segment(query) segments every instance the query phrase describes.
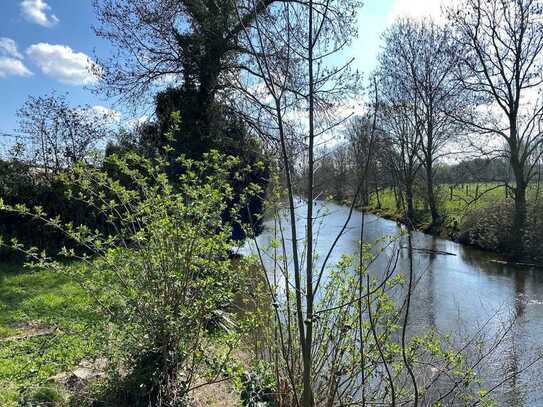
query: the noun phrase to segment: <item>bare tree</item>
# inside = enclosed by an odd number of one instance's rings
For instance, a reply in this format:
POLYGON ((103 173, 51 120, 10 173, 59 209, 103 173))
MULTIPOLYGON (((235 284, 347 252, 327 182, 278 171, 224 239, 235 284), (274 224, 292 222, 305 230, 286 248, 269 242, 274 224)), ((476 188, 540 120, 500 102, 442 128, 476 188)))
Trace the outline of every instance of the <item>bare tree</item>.
MULTIPOLYGON (((109 58, 99 59, 96 73, 101 79, 94 90, 123 102, 122 107, 131 106, 137 109, 149 109, 153 101, 155 106, 154 112, 157 126, 147 128, 156 134, 151 136, 172 148, 166 155, 172 163, 172 173, 178 170, 175 162, 179 155, 185 154, 198 159, 213 148, 223 151, 236 144, 243 147, 244 159, 256 152, 257 148, 252 139, 254 134, 246 134, 245 128, 260 129, 252 124, 242 106, 236 86, 240 76, 249 69, 246 62, 251 53, 244 36, 244 29, 253 25, 258 15, 266 14, 273 4, 285 0, 223 0, 94 0, 98 23, 95 29, 97 36, 109 41, 115 51, 109 58)), ((264 183, 264 177, 258 177, 264 183)))
MULTIPOLYGON (((371 192, 370 187, 370 178, 372 174, 376 178, 377 166, 377 156, 376 152, 377 146, 380 142, 380 132, 375 131, 377 116, 375 111, 376 103, 372 103, 373 113, 369 113, 363 116, 359 116, 355 117, 347 128, 346 135, 351 152, 351 157, 353 168, 353 180, 357 186, 354 191, 359 190, 360 202, 364 207, 369 205, 371 192)), ((374 178, 375 188, 378 188, 374 178)))
POLYGON ((385 45, 380 56, 380 71, 400 83, 404 92, 411 94, 412 103, 410 105, 417 122, 416 128, 420 135, 420 148, 417 153, 425 171, 427 200, 430 210, 433 224, 437 226, 442 222, 439 212, 434 183, 436 163, 445 156, 452 152, 446 148, 450 138, 454 136, 457 129, 457 122, 452 119, 452 114, 459 115, 464 105, 464 98, 460 92, 460 88, 454 78, 453 71, 458 62, 459 57, 451 37, 450 30, 439 26, 430 20, 419 21, 406 19, 397 21, 384 35, 385 45))
POLYGON ((414 193, 414 186, 416 178, 422 163, 419 159, 421 152, 421 141, 420 122, 416 116, 414 104, 417 99, 409 100, 409 96, 402 93, 400 88, 389 80, 392 78, 383 78, 381 85, 383 89, 383 106, 380 116, 379 124, 383 130, 384 136, 390 141, 391 153, 389 164, 399 184, 399 191, 402 196, 401 202, 405 204, 404 212, 408 225, 412 225, 415 220, 414 193))
POLYGON ((526 193, 529 183, 537 176, 537 162, 541 152, 539 148, 543 142, 541 127, 543 108, 539 94, 543 84, 542 66, 543 50, 543 13, 541 0, 501 0, 495 1, 463 0, 457 8, 450 9, 448 14, 455 30, 455 38, 460 49, 461 63, 456 71, 466 96, 471 98, 476 108, 471 115, 462 119, 463 123, 469 125, 472 133, 491 137, 480 142, 486 144, 487 149, 496 152, 509 161, 515 181, 514 185, 506 185, 514 197, 515 207, 511 247, 516 254, 521 254, 523 246, 523 236, 527 215, 526 193))
MULTIPOLYGON (((317 267, 314 247, 317 233, 316 224, 318 219, 314 202, 319 193, 315 187, 316 149, 334 134, 334 129, 346 119, 334 115, 351 92, 354 77, 346 65, 334 66, 330 63, 331 58, 347 45, 352 38, 358 1, 327 0, 323 2, 308 1, 298 2, 284 2, 276 7, 271 14, 257 17, 254 26, 246 28, 246 38, 252 49, 252 54, 255 58, 251 78, 245 78, 247 83, 239 85, 256 105, 252 113, 254 117, 265 117, 261 122, 272 121, 272 125, 263 124, 274 132, 280 146, 282 169, 285 175, 288 205, 293 266, 293 275, 298 351, 301 355, 301 397, 295 397, 297 405, 312 406, 329 394, 318 392, 321 382, 326 380, 318 360, 323 355, 315 350, 329 338, 318 334, 315 305, 322 288, 324 267, 317 267), (305 203, 307 208, 304 215, 305 221, 304 246, 300 246, 293 169, 297 164, 292 150, 288 149, 292 139, 297 139, 303 142, 303 168, 307 170, 304 180, 305 203), (262 97, 255 97, 255 89, 262 89, 262 97)), ((294 392, 298 385, 293 377, 295 368, 291 364, 286 352, 282 352, 285 360, 294 392)), ((282 326, 283 317, 277 316, 277 322, 282 326)), ((271 294, 275 299, 277 295, 272 289, 271 294)))
POLYGON ((315 187, 319 194, 325 198, 327 194, 337 201, 342 202, 350 197, 351 193, 352 169, 352 158, 349 144, 341 143, 332 147, 324 147, 316 152, 315 181, 315 187))
POLYGON ((66 97, 53 94, 39 97, 30 96, 17 113, 19 120, 19 132, 27 136, 29 158, 31 162, 42 170, 47 179, 79 161, 90 158, 90 153, 100 140, 104 140, 110 130, 108 126, 112 120, 113 113, 107 110, 100 110, 94 109, 89 106, 80 106, 72 107, 67 104, 66 97))

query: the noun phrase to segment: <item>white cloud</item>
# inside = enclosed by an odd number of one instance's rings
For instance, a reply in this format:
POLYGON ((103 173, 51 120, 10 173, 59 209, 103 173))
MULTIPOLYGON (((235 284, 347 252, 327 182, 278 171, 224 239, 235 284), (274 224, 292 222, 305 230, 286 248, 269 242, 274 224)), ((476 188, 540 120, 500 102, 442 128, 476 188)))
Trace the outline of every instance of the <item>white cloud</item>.
POLYGON ((60 20, 53 14, 47 12, 51 10, 51 7, 43 0, 22 0, 20 4, 21 9, 21 13, 26 20, 33 23, 40 25, 44 27, 51 27, 57 24, 60 20))
POLYGON ((24 64, 21 60, 24 57, 19 52, 15 41, 9 38, 1 37, 0 40, 0 78, 5 78, 9 76, 15 76, 28 77, 34 75, 24 64))
POLYGON ((100 117, 106 117, 112 122, 119 122, 121 118, 121 113, 110 108, 100 105, 96 105, 92 107, 91 106, 91 111, 95 114, 100 117))
POLYGON ((399 18, 412 18, 417 19, 430 18, 437 22, 445 22, 445 17, 442 11, 443 7, 450 7, 459 2, 457 0, 396 0, 393 5, 391 13, 389 15, 390 23, 399 18))
POLYGON ((151 120, 150 119, 147 115, 143 115, 139 117, 135 117, 128 120, 124 123, 124 126, 129 130, 133 130, 138 128, 138 127, 147 123, 151 120))
POLYGON ((13 39, 8 38, 4 37, 0 37, 0 55, 19 59, 22 59, 23 57, 18 51, 16 43, 13 39))
POLYGON ((46 43, 39 43, 30 46, 26 52, 31 59, 41 70, 46 75, 66 84, 77 85, 85 85, 95 83, 98 79, 90 69, 96 65, 86 54, 79 52, 74 52, 70 47, 61 45, 54 45, 46 43))
POLYGON ((7 57, 0 57, 0 78, 5 78, 9 76, 15 76, 28 77, 34 75, 19 59, 7 57))

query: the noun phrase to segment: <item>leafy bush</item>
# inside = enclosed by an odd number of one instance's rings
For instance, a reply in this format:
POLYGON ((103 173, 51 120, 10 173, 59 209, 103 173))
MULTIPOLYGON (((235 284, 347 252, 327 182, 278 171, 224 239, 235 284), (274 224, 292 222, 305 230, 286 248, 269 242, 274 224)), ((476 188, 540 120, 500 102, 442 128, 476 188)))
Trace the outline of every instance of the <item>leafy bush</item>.
POLYGON ((228 366, 237 337, 227 330, 229 307, 240 284, 241 275, 228 254, 233 246, 231 226, 222 221, 233 190, 225 180, 231 168, 237 165, 237 159, 210 153, 204 157, 206 163, 180 159, 183 170, 175 186, 170 183, 165 162, 153 163, 134 154, 128 154, 125 158, 109 157, 109 164, 131 180, 129 188, 96 169, 80 166, 65 175, 68 185, 74 185, 73 196, 96 210, 115 228, 115 234, 110 235, 82 224, 63 223, 58 217, 48 217, 41 208, 1 205, 8 212, 29 216, 63 232, 86 249, 84 253, 64 247, 59 254, 66 258, 81 261, 83 267, 71 268, 52 258, 51 253, 41 252, 36 248, 26 249, 16 241, 11 242, 12 247, 26 252, 42 267, 52 268, 81 282, 113 324, 117 343, 115 382, 130 383, 128 405, 180 406, 186 404, 189 393, 197 383, 216 380, 228 366))
POLYGON ((209 111, 201 108, 200 103, 193 98, 199 98, 193 90, 181 87, 167 89, 157 94, 155 110, 157 121, 144 123, 130 132, 121 132, 116 143, 108 145, 105 152, 107 156, 113 153, 122 154, 128 151, 137 152, 147 158, 164 157, 170 162, 168 173, 175 179, 184 169, 175 162, 180 153, 193 160, 202 160, 203 155, 213 150, 238 158, 237 164, 231 168, 229 176, 225 180, 232 186, 233 191, 227 212, 223 214, 224 221, 232 224, 232 233, 235 240, 242 240, 246 238, 246 232, 242 226, 229 217, 231 213, 240 218, 243 223, 251 224, 258 233, 262 226, 263 202, 270 176, 269 159, 265 154, 263 146, 258 139, 252 136, 244 120, 219 103, 213 103, 209 111), (260 192, 247 197, 244 190, 258 184, 260 192), (238 207, 239 213, 232 212, 232 207, 238 207), (238 205, 243 200, 245 205, 238 205))
MULTIPOLYGON (((50 216, 60 216, 64 221, 76 224, 84 223, 93 228, 98 228, 107 233, 107 226, 99 214, 83 202, 67 199, 66 194, 68 186, 58 178, 48 180, 42 177, 38 170, 24 163, 16 160, 0 161, 0 198, 6 203, 11 205, 24 204, 29 207, 40 206, 50 216)), ((36 246, 53 250, 57 250, 66 245, 74 245, 73 241, 60 231, 32 218, 13 212, 0 212, 0 235, 16 239, 28 246, 36 246)), ((13 257, 15 253, 5 248, 0 253, 3 257, 13 257)))
POLYGON ((274 375, 270 365, 261 360, 254 363, 251 370, 243 374, 241 381, 242 390, 240 395, 243 405, 248 407, 267 406, 269 407, 276 406, 275 400, 275 396, 277 392, 277 388, 274 375))
POLYGON ((510 245, 512 233, 512 223, 514 212, 514 202, 509 199, 496 202, 490 206, 474 209, 467 213, 460 228, 459 240, 463 243, 474 245, 484 249, 515 256, 519 258, 534 260, 539 262, 543 261, 543 205, 539 202, 530 202, 528 206, 528 212, 526 226, 524 232, 524 244, 523 253, 513 253, 510 245))

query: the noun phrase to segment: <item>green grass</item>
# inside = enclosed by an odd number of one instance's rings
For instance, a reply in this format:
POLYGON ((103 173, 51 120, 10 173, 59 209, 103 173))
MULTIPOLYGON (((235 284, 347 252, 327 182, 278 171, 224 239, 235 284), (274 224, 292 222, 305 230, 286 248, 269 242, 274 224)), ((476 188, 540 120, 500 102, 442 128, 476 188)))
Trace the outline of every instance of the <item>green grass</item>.
POLYGON ((13 264, 0 263, 0 390, 0 406, 16 405, 15 401, 19 395, 48 382, 50 377, 74 367, 84 358, 88 357, 97 351, 96 340, 98 333, 98 316, 94 313, 90 300, 80 287, 63 276, 47 271, 32 271, 13 264), (32 328, 55 328, 55 332, 51 334, 26 338, 20 338, 32 332, 32 328))
MULTIPOLYGON (((455 221, 460 222, 468 210, 480 208, 489 207, 494 203, 506 198, 505 187, 490 183, 482 183, 474 184, 454 185, 440 185, 436 187, 436 194, 439 198, 441 209, 447 216, 449 222, 455 221), (452 197, 451 194, 451 186, 452 188, 452 197)), ((398 215, 393 190, 388 188, 380 193, 381 209, 390 214, 394 213, 398 215)), ((420 221, 425 222, 430 222, 430 215, 425 209, 422 199, 415 199, 415 207, 423 219, 420 221)), ((375 194, 371 197, 370 205, 374 208, 378 206, 375 194)), ((528 193, 533 195, 536 187, 531 187, 528 193)))
POLYGON ((442 185, 438 187, 439 195, 442 208, 450 219, 460 222, 465 214, 468 210, 491 206, 494 203, 506 199, 505 186, 488 183, 480 183, 478 184, 467 184, 458 186, 452 185, 442 185), (451 186, 452 188, 452 198, 451 195, 451 186))

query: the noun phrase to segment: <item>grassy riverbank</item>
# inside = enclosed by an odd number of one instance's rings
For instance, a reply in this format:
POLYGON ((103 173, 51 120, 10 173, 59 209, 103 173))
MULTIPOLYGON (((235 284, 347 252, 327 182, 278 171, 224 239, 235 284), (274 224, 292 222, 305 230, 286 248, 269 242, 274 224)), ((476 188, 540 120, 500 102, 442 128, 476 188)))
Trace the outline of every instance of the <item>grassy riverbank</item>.
MULTIPOLYGON (((487 207, 501 200, 507 199, 507 194, 503 185, 491 183, 480 183, 476 184, 449 185, 445 184, 436 187, 436 193, 440 209, 450 223, 455 222, 461 222, 469 210, 487 207)), ((392 188, 387 188, 379 192, 379 198, 375 193, 371 195, 370 204, 370 209, 382 211, 383 214, 387 214, 392 217, 402 217, 402 211, 397 208, 394 192, 392 188)), ((417 223, 422 224, 431 222, 431 215, 422 198, 416 198, 414 201, 416 211, 418 216, 417 223)))
MULTIPOLYGON (((513 217, 513 200, 506 192, 506 188, 502 185, 486 183, 451 185, 439 185, 436 189, 436 194, 438 198, 439 210, 443 218, 443 224, 437 227, 431 224, 431 214, 423 199, 419 198, 414 200, 416 218, 414 223, 416 228, 425 232, 434 234, 485 250, 492 251, 520 260, 539 263, 543 262, 543 250, 540 233, 543 214, 539 198, 540 192, 534 184, 528 191, 528 220, 524 239, 526 245, 525 252, 520 254, 510 253, 506 245, 510 235, 511 224, 513 217)), ((379 196, 372 194, 369 206, 365 210, 390 220, 402 221, 404 215, 403 209, 397 207, 396 199, 393 189, 389 188, 379 191, 379 196)))

